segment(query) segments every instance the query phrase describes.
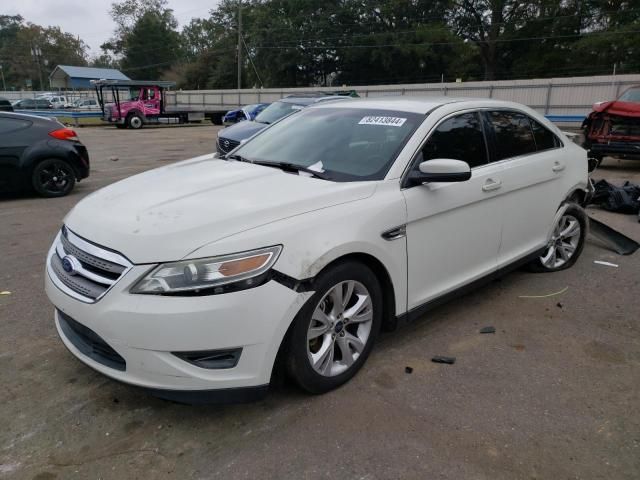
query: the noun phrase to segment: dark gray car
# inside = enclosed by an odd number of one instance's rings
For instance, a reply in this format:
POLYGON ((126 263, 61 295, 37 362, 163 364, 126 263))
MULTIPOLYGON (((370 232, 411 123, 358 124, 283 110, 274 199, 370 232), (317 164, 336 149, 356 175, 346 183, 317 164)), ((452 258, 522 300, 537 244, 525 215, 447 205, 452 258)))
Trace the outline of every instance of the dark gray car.
POLYGON ((0 192, 16 192, 26 190, 33 190, 43 197, 59 197, 68 194, 73 188, 76 181, 89 177, 89 156, 86 148, 79 140, 74 130, 66 127, 54 119, 46 118, 18 113, 0 112, 0 192))
POLYGON ((252 121, 243 121, 219 131, 216 146, 217 152, 222 155, 226 154, 238 146, 243 140, 247 139, 263 129, 272 123, 294 112, 313 104, 321 102, 346 100, 353 94, 346 92, 347 95, 341 94, 328 95, 325 93, 313 93, 296 96, 289 96, 273 103, 266 108, 252 121))

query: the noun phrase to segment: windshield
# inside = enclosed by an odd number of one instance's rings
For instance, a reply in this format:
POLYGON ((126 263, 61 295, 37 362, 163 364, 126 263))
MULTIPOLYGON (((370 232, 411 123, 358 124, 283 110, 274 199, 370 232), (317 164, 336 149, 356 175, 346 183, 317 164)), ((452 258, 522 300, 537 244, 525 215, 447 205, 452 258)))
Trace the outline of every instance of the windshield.
POLYGON ((263 110, 260 114, 256 116, 255 121, 262 123, 269 124, 273 123, 283 117, 293 112, 305 107, 302 105, 286 102, 279 101, 274 103, 273 103, 263 110))
POLYGON ((347 181, 378 180, 383 179, 401 149, 416 128, 425 119, 424 115, 397 111, 348 108, 310 108, 283 120, 260 134, 233 152, 249 161, 280 163, 286 163, 303 167, 325 174, 333 181, 347 181))
POLYGON ((630 88, 622 94, 622 96, 618 99, 619 101, 634 102, 640 102, 640 88, 630 88))

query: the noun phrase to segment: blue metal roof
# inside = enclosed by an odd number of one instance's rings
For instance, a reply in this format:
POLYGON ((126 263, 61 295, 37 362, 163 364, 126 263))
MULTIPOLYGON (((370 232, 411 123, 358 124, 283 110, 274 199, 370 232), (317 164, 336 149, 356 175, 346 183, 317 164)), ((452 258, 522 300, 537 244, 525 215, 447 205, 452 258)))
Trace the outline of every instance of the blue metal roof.
POLYGON ((120 80, 131 80, 126 75, 115 69, 84 67, 62 65, 58 65, 51 74, 50 77, 54 75, 55 72, 58 68, 72 78, 87 79, 97 79, 120 80))

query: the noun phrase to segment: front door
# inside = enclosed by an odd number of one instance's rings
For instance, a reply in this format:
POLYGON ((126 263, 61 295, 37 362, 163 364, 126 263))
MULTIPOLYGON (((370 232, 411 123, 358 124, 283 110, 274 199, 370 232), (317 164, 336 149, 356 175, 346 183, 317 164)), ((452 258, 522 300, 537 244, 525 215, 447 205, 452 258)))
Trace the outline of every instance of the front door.
POLYGON ((435 182, 403 189, 408 215, 406 229, 408 257, 408 310, 412 309, 441 295, 464 285, 495 270, 500 241, 503 209, 499 195, 501 184, 502 166, 488 163, 488 154, 482 120, 477 112, 469 112, 454 115, 443 120, 432 133, 410 168, 417 169, 420 161, 438 158, 448 158, 466 161, 472 169, 472 177, 469 181, 450 183, 435 182))
POLYGON ((156 115, 160 114, 160 93, 158 87, 143 87, 143 93, 142 98, 145 116, 156 115))

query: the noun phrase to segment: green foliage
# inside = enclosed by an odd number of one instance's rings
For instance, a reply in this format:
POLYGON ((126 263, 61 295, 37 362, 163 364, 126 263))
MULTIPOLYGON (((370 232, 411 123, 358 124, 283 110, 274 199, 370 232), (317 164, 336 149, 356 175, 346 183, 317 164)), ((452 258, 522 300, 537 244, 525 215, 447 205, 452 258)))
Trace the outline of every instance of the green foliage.
POLYGON ((49 75, 57 65, 62 64, 83 66, 87 64, 86 57, 86 45, 78 38, 62 31, 57 27, 43 27, 30 23, 25 24, 23 18, 19 16, 12 16, 0 15, 0 62, 8 89, 23 89, 30 83, 34 89, 47 89, 49 75))

